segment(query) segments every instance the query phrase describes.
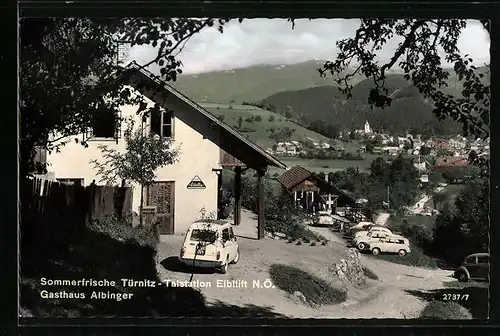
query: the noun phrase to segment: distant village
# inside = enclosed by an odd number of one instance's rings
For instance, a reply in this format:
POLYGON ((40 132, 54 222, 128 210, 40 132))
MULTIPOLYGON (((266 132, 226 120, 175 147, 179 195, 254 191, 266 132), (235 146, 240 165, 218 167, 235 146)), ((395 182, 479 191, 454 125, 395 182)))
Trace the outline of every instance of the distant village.
POLYGON ((321 159, 362 159, 361 153, 366 153, 391 156, 396 156, 400 154, 407 154, 416 158, 415 165, 421 171, 427 170, 429 163, 421 159, 425 157, 434 157, 433 166, 461 167, 466 166, 470 152, 474 151, 478 156, 490 155, 489 139, 484 140, 480 139, 471 140, 459 135, 447 137, 434 137, 424 140, 420 134, 413 135, 409 133, 404 136, 395 136, 388 134, 373 131, 367 120, 361 129, 349 132, 340 132, 340 139, 327 142, 309 138, 302 140, 293 140, 276 143, 273 147, 266 150, 270 153, 279 156, 284 156, 321 159), (354 153, 348 153, 345 147, 348 143, 357 147, 354 153))

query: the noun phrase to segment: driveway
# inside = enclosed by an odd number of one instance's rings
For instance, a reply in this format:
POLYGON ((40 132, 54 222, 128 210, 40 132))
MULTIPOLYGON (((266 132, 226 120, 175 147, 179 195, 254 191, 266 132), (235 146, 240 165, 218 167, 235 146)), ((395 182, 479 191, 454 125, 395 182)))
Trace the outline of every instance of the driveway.
MULTIPOLYGON (((325 306, 315 309, 302 304, 282 290, 273 286, 269 272, 270 266, 274 264, 291 265, 322 278, 336 288, 345 287, 330 270, 334 264, 347 256, 348 251, 344 241, 326 228, 312 228, 331 241, 325 246, 297 245, 274 239, 256 240, 256 223, 250 212, 242 218, 242 225, 234 227, 236 234, 240 233, 239 243, 241 256, 239 264, 231 265, 227 274, 222 274, 212 271, 195 270, 192 284, 199 287, 210 306, 222 303, 236 307, 256 306, 284 316, 298 318, 405 318, 417 315, 427 303, 406 293, 405 289, 428 289, 441 288, 447 273, 410 267, 363 256, 362 263, 378 275, 379 281, 370 280, 365 288, 349 288, 347 301, 338 305, 325 306), (270 287, 264 286, 266 280, 270 287), (250 238, 240 237, 247 234, 250 238)), ((192 270, 179 267, 176 261, 183 238, 179 235, 163 236, 158 249, 158 260, 157 269, 162 280, 181 281, 190 280, 192 270)))

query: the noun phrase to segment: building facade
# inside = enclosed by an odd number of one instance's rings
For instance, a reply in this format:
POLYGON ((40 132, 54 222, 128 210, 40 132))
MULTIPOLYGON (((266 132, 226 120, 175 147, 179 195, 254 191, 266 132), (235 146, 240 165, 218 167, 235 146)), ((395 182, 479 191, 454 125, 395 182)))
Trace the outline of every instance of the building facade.
MULTIPOLYGON (((176 163, 158 169, 155 183, 144 190, 144 205, 150 205, 157 206, 158 216, 168 216, 166 233, 184 232, 191 223, 200 217, 202 212, 209 214, 217 214, 218 186, 217 170, 221 168, 219 163, 220 153, 219 147, 210 141, 183 121, 174 113, 161 110, 159 126, 155 127, 154 116, 150 117, 144 125, 145 132, 152 132, 159 136, 171 139, 172 147, 180 150, 176 163)), ((87 186, 94 182, 101 185, 101 179, 91 161, 96 159, 102 163, 103 157, 99 146, 103 145, 121 152, 125 151, 126 144, 123 138, 112 138, 90 136, 87 149, 78 143, 70 142, 61 148, 60 152, 49 154, 47 158, 48 165, 48 172, 57 180, 80 180, 83 185, 87 186)), ((141 118, 135 114, 139 106, 124 106, 121 110, 123 118, 133 118, 136 122, 136 127, 141 127, 141 118)), ((133 211, 139 213, 141 190, 140 184, 130 183, 133 190, 133 211)), ((122 135, 127 126, 124 122, 120 126, 122 135)), ((155 104, 147 98, 149 105, 155 104)))

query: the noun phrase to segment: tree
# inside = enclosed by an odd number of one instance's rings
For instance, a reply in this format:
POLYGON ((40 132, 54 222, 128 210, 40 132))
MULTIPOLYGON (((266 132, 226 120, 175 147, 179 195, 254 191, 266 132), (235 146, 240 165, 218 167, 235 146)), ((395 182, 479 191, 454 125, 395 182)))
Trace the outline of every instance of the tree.
POLYGON ((285 117, 287 118, 291 118, 293 115, 293 108, 289 105, 287 105, 285 111, 285 117))
POLYGON ((134 122, 129 120, 129 124, 124 133, 124 138, 126 145, 126 150, 122 152, 104 145, 98 145, 104 159, 100 162, 97 158, 91 161, 97 171, 97 175, 101 176, 101 181, 109 185, 117 184, 119 178, 122 180, 122 184, 129 182, 134 182, 139 184, 141 189, 140 206, 140 226, 142 226, 142 216, 144 187, 148 186, 155 180, 157 169, 176 162, 179 152, 179 148, 172 149, 170 141, 163 138, 156 137, 153 133, 147 131, 141 126, 134 128, 134 122))
POLYGON ((374 147, 375 147, 372 142, 367 142, 365 146, 367 152, 369 153, 373 153, 374 147))
MULTIPOLYGON (((342 92, 352 97, 352 84, 348 81, 354 75, 360 73, 373 80, 374 86, 367 97, 370 104, 377 107, 386 107, 391 105, 392 100, 385 82, 387 72, 398 64, 402 70, 406 80, 411 81, 423 96, 433 102, 434 108, 433 112, 439 120, 450 118, 462 124, 464 135, 471 134, 477 137, 487 138, 489 134, 489 111, 490 103, 489 66, 483 71, 474 65, 469 55, 462 56, 458 48, 458 39, 462 30, 468 25, 465 19, 363 19, 354 36, 338 41, 336 45, 339 51, 335 61, 327 61, 319 71, 323 77, 328 72, 333 75, 342 92), (453 69, 463 89, 461 98, 446 93, 445 87, 452 71, 444 70, 438 50, 443 49, 446 61, 453 63, 453 69), (403 40, 387 63, 379 64, 377 54, 389 40, 394 38, 403 40), (359 65, 352 71, 350 67, 354 61, 359 65)), ((489 33, 491 23, 487 20, 481 20, 483 27, 489 33)))
POLYGON ((107 112, 112 110, 116 116, 119 107, 125 104, 144 104, 143 96, 133 94, 122 85, 117 84, 113 79, 117 72, 116 58, 117 40, 130 42, 130 46, 139 45, 151 45, 158 48, 157 56, 142 67, 156 63, 160 68, 160 78, 169 81, 174 81, 181 72, 178 54, 190 38, 206 27, 217 25, 220 33, 229 19, 167 18, 156 18, 99 19, 89 18, 23 18, 20 23, 20 172, 23 177, 33 172, 45 172, 45 166, 37 167, 34 162, 36 149, 41 148, 48 151, 56 150, 69 141, 77 141, 86 146, 86 140, 75 136, 83 134, 107 112))
POLYGON ((275 118, 272 114, 268 119, 269 122, 274 122, 275 120, 275 118))
POLYGON ((262 120, 262 117, 259 115, 258 115, 254 117, 254 121, 259 122, 263 121, 262 120))

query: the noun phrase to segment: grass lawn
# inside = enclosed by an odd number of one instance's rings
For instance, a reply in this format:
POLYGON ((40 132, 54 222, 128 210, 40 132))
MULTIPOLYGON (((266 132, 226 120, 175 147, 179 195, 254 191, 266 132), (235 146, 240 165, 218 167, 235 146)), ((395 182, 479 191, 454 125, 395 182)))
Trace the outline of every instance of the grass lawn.
POLYGON ((267 110, 252 106, 231 104, 205 103, 201 105, 214 115, 219 116, 223 116, 223 121, 233 127, 237 127, 239 118, 243 118, 242 127, 253 131, 241 133, 246 135, 253 141, 265 148, 270 148, 277 142, 270 138, 272 127, 276 130, 286 127, 294 130, 290 140, 304 140, 309 137, 317 141, 328 142, 330 139, 320 134, 316 133, 296 124, 282 116, 267 110), (260 116, 261 121, 245 121, 245 119, 260 116))

